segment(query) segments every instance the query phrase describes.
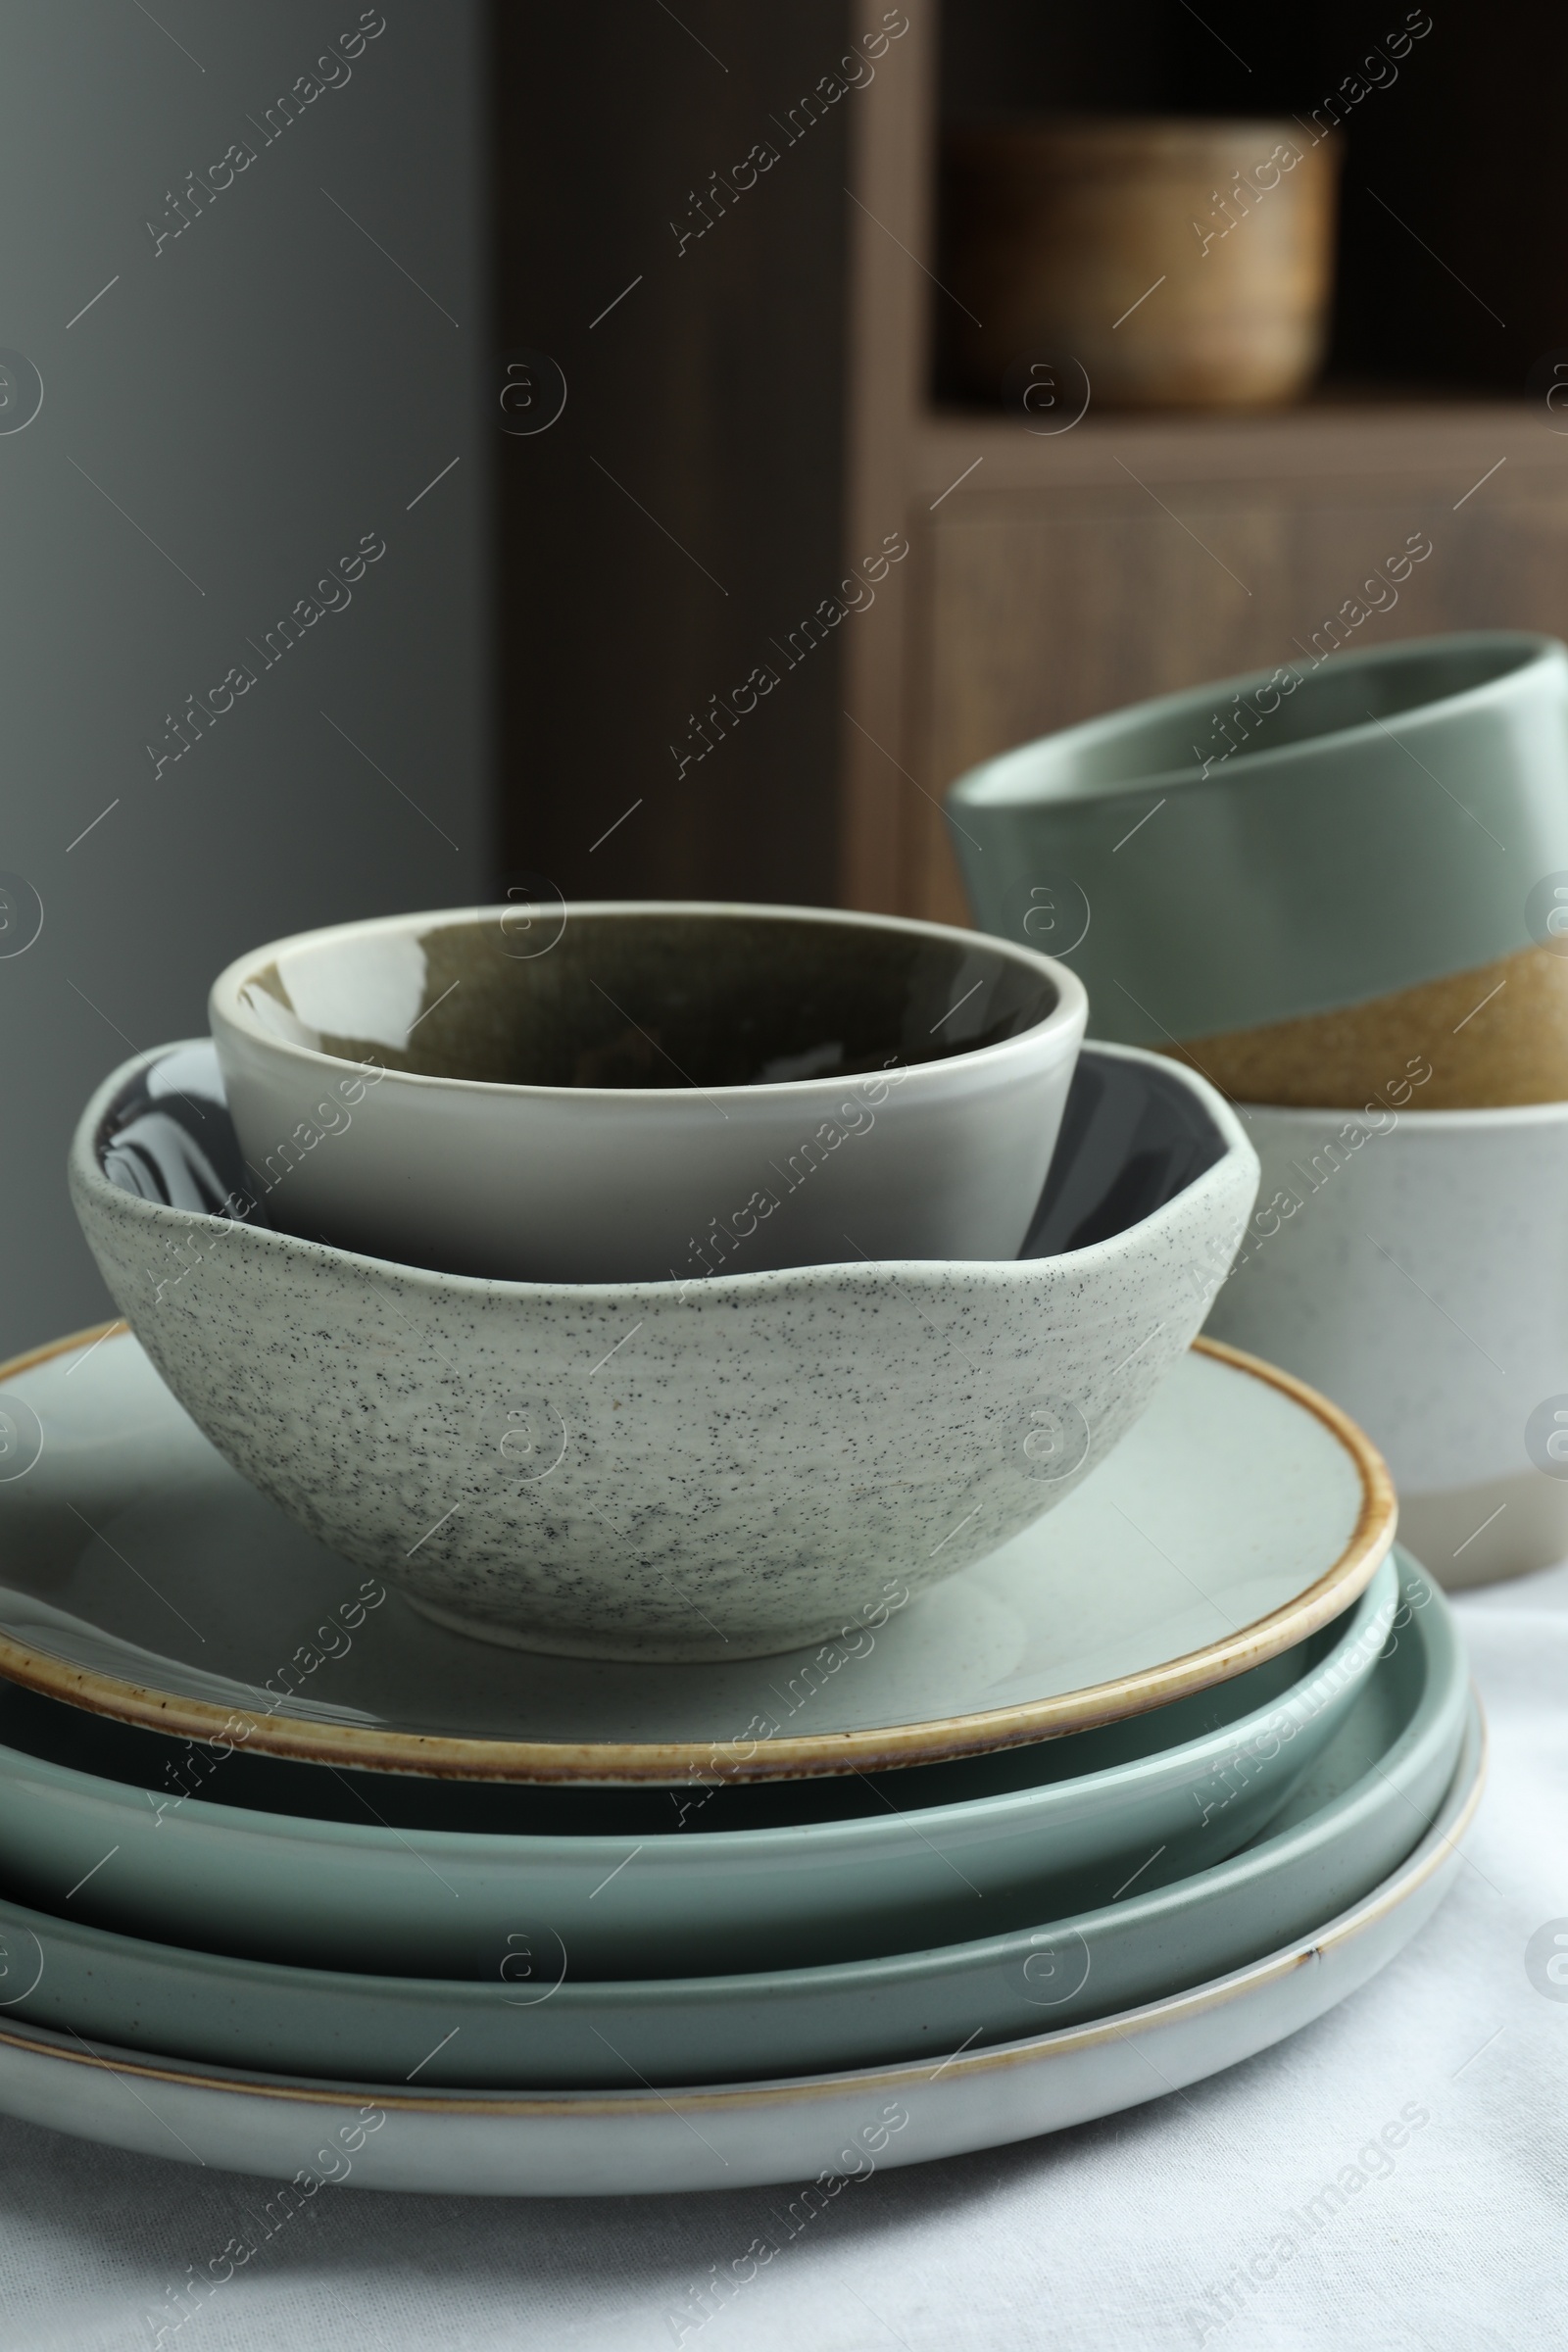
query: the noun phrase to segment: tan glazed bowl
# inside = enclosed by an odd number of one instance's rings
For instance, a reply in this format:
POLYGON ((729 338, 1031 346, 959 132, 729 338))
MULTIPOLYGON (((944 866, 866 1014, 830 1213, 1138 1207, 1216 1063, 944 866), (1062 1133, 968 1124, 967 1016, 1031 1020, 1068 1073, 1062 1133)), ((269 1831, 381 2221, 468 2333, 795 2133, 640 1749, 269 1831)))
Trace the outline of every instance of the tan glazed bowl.
POLYGON ((947 148, 948 278, 966 314, 956 318, 956 367, 965 391, 995 399, 1014 363, 1031 359, 1086 372, 1089 398, 1107 404, 1246 409, 1288 402, 1305 391, 1323 361, 1331 284, 1340 143, 1290 121, 1047 118, 964 126, 951 134, 947 148))

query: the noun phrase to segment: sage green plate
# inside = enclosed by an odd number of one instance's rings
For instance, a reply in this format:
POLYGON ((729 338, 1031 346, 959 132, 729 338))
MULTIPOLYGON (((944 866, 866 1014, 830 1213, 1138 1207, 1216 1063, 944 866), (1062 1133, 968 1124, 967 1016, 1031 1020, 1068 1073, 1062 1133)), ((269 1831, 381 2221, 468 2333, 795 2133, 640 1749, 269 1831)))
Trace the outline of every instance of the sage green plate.
MULTIPOLYGON (((11 2022, 69 2028, 128 2049, 299 2076, 471 2087, 693 2085, 947 2054, 1106 2014, 1244 1966, 1365 1894, 1418 1843, 1447 1792, 1470 1721, 1469 1772, 1479 1773, 1480 1727, 1467 1696, 1465 1663, 1446 1604, 1432 1582, 1406 1558, 1392 1643, 1344 1725, 1270 1834, 1237 1857, 1148 1895, 1131 1881, 1100 1908, 1010 1936, 837 1967, 634 1983, 565 1983, 565 1956, 548 1935, 519 1927, 487 1984, 344 1975, 214 1956, 130 1939, 78 1922, 0 1902, 11 2022)), ((1230 1779, 1241 1784, 1264 1748, 1289 1740, 1286 1709, 1235 1750, 1230 1779)))
POLYGON ((540 1938, 575 1979, 652 1977, 853 1960, 1017 1927, 1105 1895, 1141 1865, 1140 1892, 1229 1855, 1271 1816, 1342 1724, 1373 1670, 1398 1602, 1396 1569, 1388 1559, 1356 1605, 1302 1644, 1211 1690, 1119 1724, 956 1764, 757 1788, 695 1783, 671 1791, 508 1789, 342 1773, 219 1747, 199 1750, 0 1684, 0 1885, 29 1902, 122 1932, 255 1958, 385 1974, 493 1978, 513 1935, 540 1938))
POLYGON ((1062 2025, 1046 2008, 1023 2038, 906 2063, 712 2087, 460 2092, 427 2089, 423 2075, 406 2085, 331 2082, 89 2045, 77 2032, 0 2020, 0 2112, 133 2152, 289 2181, 284 2218, 324 2185, 493 2196, 626 2196, 817 2180, 799 2226, 851 2178, 1031 2138, 1160 2099, 1273 2046, 1358 1990, 1426 1928, 1464 1863, 1463 1844, 1481 1797, 1485 1764, 1479 1736, 1468 1742, 1441 1811, 1407 1858, 1357 1902, 1237 1970, 1099 2021, 1062 2025))

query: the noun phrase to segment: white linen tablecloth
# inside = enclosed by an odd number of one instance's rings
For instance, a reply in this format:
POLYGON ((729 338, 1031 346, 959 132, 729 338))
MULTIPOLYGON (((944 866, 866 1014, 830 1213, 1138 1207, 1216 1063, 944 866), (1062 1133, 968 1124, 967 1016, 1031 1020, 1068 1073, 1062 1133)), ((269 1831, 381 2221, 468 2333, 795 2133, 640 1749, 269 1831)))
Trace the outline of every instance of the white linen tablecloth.
MULTIPOLYGON (((1568 1913, 1568 1566, 1457 1602, 1492 1732, 1491 1785, 1457 1885, 1424 1934, 1379 1980, 1295 2039, 1186 2092, 1054 2137, 869 2178, 847 2190, 699 2331, 679 2318, 712 2264, 726 2269, 758 2237, 783 2237, 787 2188, 613 2201, 510 2201, 343 2192, 319 2197, 165 2340, 182 2352, 343 2352, 344 2346, 665 2351, 679 2340, 708 2352, 979 2352, 1219 2345, 1229 2351, 1487 2352, 1568 2343, 1568 1988, 1525 1968, 1531 1936, 1568 1913)), ((251 2228, 268 2190, 259 2180, 126 2155, 0 2118, 0 2346, 13 2352, 113 2352, 153 2343, 188 2272, 251 2228)))

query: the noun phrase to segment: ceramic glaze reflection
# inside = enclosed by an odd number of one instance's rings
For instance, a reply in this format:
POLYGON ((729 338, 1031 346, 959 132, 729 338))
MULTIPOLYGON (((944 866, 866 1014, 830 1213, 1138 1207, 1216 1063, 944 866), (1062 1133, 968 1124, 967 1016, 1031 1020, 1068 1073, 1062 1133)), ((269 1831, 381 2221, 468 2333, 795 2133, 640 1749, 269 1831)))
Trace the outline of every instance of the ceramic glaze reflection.
POLYGON ((756 919, 715 908, 699 914, 651 911, 642 921, 573 909, 550 954, 519 959, 500 909, 484 919, 448 918, 420 932, 354 926, 282 951, 239 983, 239 1002, 269 1035, 356 1062, 380 1046, 386 1065, 427 1076, 510 1086, 684 1091, 786 1084, 951 1059, 1020 1035, 1052 1014, 1058 994, 1045 968, 1019 966, 974 936, 883 929, 777 914, 756 919))
POLYGON ((351 960, 304 954, 286 955, 243 986, 242 999, 261 1026, 281 1039, 321 1050, 323 1037, 356 1038, 363 1049, 375 1045, 402 1054, 422 1011, 426 1010, 428 958, 420 940, 395 934, 366 943, 363 953, 351 960))
POLYGON ((991 1259, 1015 1257, 1041 1191, 1088 1011, 1071 970, 1041 956, 935 925, 817 910, 619 903, 564 906, 522 955, 514 906, 349 923, 254 952, 215 982, 210 1011, 244 1156, 268 1177, 274 1225, 396 1261, 483 1277, 577 1282, 676 1280, 862 1258, 991 1259))

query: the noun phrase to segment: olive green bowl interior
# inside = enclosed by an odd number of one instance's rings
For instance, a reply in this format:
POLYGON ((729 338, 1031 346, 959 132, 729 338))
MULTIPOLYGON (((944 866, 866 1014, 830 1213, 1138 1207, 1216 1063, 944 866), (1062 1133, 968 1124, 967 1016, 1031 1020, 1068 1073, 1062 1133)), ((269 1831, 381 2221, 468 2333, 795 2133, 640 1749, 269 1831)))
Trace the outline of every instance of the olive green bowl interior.
POLYGON ((1023 1034, 1054 1011, 1057 997, 1048 978, 977 938, 952 940, 834 921, 681 910, 617 914, 560 910, 550 945, 533 947, 536 931, 509 929, 507 917, 438 922, 408 944, 423 953, 423 989, 399 1001, 400 968, 388 960, 406 942, 349 929, 316 940, 259 967, 241 987, 241 1000, 267 1031, 330 1055, 432 1077, 533 1087, 629 1090, 749 1087, 950 1059, 1023 1034), (329 1026, 324 1005, 384 996, 386 1017, 359 1035, 329 1026))

